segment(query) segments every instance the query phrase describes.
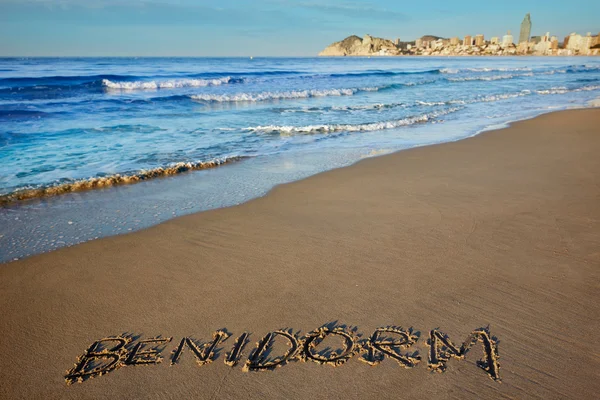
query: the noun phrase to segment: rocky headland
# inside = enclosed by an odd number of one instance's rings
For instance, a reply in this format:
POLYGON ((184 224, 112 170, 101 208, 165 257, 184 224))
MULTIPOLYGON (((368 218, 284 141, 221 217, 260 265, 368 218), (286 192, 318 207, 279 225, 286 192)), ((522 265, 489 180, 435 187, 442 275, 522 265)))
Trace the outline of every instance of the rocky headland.
POLYGON ((367 34, 362 38, 355 35, 350 36, 341 41, 332 44, 319 53, 319 56, 360 56, 383 55, 400 55, 401 53, 400 49, 391 40, 373 37, 367 34))

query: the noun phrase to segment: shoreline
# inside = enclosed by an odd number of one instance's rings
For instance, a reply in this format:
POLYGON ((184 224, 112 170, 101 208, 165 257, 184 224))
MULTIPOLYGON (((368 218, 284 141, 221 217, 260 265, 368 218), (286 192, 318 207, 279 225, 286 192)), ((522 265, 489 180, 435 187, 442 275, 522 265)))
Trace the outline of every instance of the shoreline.
MULTIPOLYGON (((290 397, 294 398, 343 396, 355 399, 371 392, 390 398, 403 394, 416 398, 448 397, 479 398, 521 397, 586 398, 600 390, 593 372, 600 366, 595 353, 593 322, 600 313, 597 287, 600 237, 597 181, 600 109, 593 108, 552 112, 458 141, 418 147, 374 158, 274 187, 268 194, 239 205, 182 216, 130 234, 108 237, 5 264, 0 269, 0 301, 4 314, 0 329, 1 397, 97 398, 102 396, 168 398, 196 392, 200 397, 290 397), (235 338, 223 343, 221 354, 211 365, 196 366, 190 351, 177 366, 126 367, 81 384, 65 385, 64 373, 93 341, 127 332, 149 338, 161 335, 178 339, 192 335, 207 340, 216 329, 224 328, 237 335, 248 331, 252 335, 243 360, 263 334, 284 327, 302 331, 301 335, 332 322, 356 324, 366 336, 386 323, 420 331, 417 343, 421 358, 419 366, 406 370, 388 358, 376 367, 367 367, 355 356, 339 368, 294 362, 279 369, 258 374, 222 364, 235 338), (443 374, 428 373, 427 331, 437 327, 458 344, 483 325, 498 339, 501 384, 489 379, 476 363, 482 353, 479 345, 464 360, 450 359, 443 374)), ((177 343, 169 343, 164 352, 165 365, 177 343)))
MULTIPOLYGON (((221 166, 230 166, 241 161, 247 161, 253 157, 236 156, 220 160, 219 159, 208 162, 188 163, 181 163, 168 167, 161 167, 131 175, 114 175, 102 178, 90 178, 60 185, 14 192, 0 196, 0 209, 9 210, 13 207, 35 207, 37 202, 43 206, 45 199, 60 201, 65 197, 81 193, 93 197, 97 189, 104 190, 112 190, 138 183, 145 183, 153 181, 157 178, 176 178, 191 172, 215 168, 221 166), (35 197, 19 200, 15 199, 21 195, 35 195, 35 197), (144 179, 147 174, 151 179, 144 179)), ((381 150, 374 149, 370 153, 362 155, 350 163, 323 170, 319 170, 306 176, 301 176, 299 180, 306 179, 319 174, 341 168, 346 168, 369 158, 393 154, 416 148, 441 145, 472 138, 487 132, 507 128, 516 123, 533 119, 546 114, 571 110, 600 108, 600 99, 589 101, 587 105, 565 106, 559 109, 538 110, 533 114, 500 123, 496 123, 476 130, 467 136, 462 136, 457 139, 448 139, 442 142, 420 144, 412 147, 396 149, 387 149, 381 154, 375 154, 381 150)), ((173 213, 173 217, 144 224, 140 227, 134 227, 126 232, 118 230, 72 243, 68 242, 58 247, 50 247, 44 250, 34 250, 25 254, 8 255, 5 260, 0 260, 0 266, 16 261, 22 260, 36 255, 49 253, 61 249, 75 246, 95 240, 136 232, 156 226, 179 217, 224 208, 234 207, 267 195, 278 186, 294 182, 299 179, 276 183, 261 194, 252 195, 239 202, 188 212, 184 209, 173 213)), ((62 235, 56 234, 54 240, 62 239, 62 235)), ((59 221, 52 221, 53 226, 59 221)), ((88 197, 87 202, 94 199, 88 197)))

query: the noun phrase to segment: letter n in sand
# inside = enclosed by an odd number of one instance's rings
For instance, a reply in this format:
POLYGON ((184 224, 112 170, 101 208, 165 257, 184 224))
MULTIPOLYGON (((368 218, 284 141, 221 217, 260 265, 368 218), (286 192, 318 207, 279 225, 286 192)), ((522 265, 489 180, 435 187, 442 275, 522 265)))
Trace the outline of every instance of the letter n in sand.
POLYGON ((210 363, 214 360, 216 347, 230 336, 225 330, 218 330, 213 335, 213 341, 200 346, 195 343, 193 339, 187 337, 182 339, 178 347, 173 352, 171 359, 171 366, 177 363, 182 355, 185 346, 187 345, 195 356, 198 364, 200 366, 210 363))

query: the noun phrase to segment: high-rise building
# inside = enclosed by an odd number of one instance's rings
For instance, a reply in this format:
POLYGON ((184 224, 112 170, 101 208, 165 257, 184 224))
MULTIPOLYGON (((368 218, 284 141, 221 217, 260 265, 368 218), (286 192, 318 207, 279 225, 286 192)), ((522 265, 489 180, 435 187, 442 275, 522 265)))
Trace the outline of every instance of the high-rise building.
POLYGON ((563 47, 566 49, 567 48, 569 43, 570 35, 566 36, 563 43, 563 47))
POLYGON ((450 39, 450 45, 455 46, 460 44, 460 39, 458 37, 454 37, 450 39))
POLYGON ((519 39, 519 43, 528 42, 530 38, 532 24, 530 15, 528 12, 525 17, 521 25, 521 29, 519 39))
POLYGON ((484 35, 483 34, 479 34, 475 36, 474 42, 475 46, 482 47, 485 43, 484 35))
POLYGON ((513 35, 512 36, 510 29, 507 33, 507 35, 504 35, 502 41, 502 46, 505 47, 509 46, 514 44, 514 40, 513 35))
POLYGON ((467 46, 471 46, 472 44, 472 36, 470 35, 466 35, 464 38, 463 45, 467 46))
POLYGON ((575 33, 573 33, 566 39, 567 45, 566 43, 565 48, 570 50, 577 54, 584 55, 588 55, 589 51, 594 39, 591 35, 590 31, 586 36, 582 36, 575 33))
POLYGON ((499 38, 497 37, 492 37, 490 40, 490 44, 495 45, 501 44, 500 43, 499 38))

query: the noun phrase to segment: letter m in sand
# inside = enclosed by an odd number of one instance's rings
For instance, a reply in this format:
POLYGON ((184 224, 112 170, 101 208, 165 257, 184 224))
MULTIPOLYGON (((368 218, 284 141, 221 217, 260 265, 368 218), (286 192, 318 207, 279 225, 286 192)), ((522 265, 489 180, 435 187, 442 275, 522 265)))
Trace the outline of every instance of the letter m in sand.
POLYGON ((446 362, 452 357, 459 359, 464 359, 469 350, 478 342, 482 342, 483 352, 483 358, 477 362, 477 365, 485 371, 495 381, 500 382, 497 339, 491 336, 488 328, 481 328, 473 331, 464 343, 459 348, 454 345, 447 335, 437 329, 431 330, 427 344, 430 346, 428 360, 428 368, 433 371, 442 372, 446 369, 446 362))

